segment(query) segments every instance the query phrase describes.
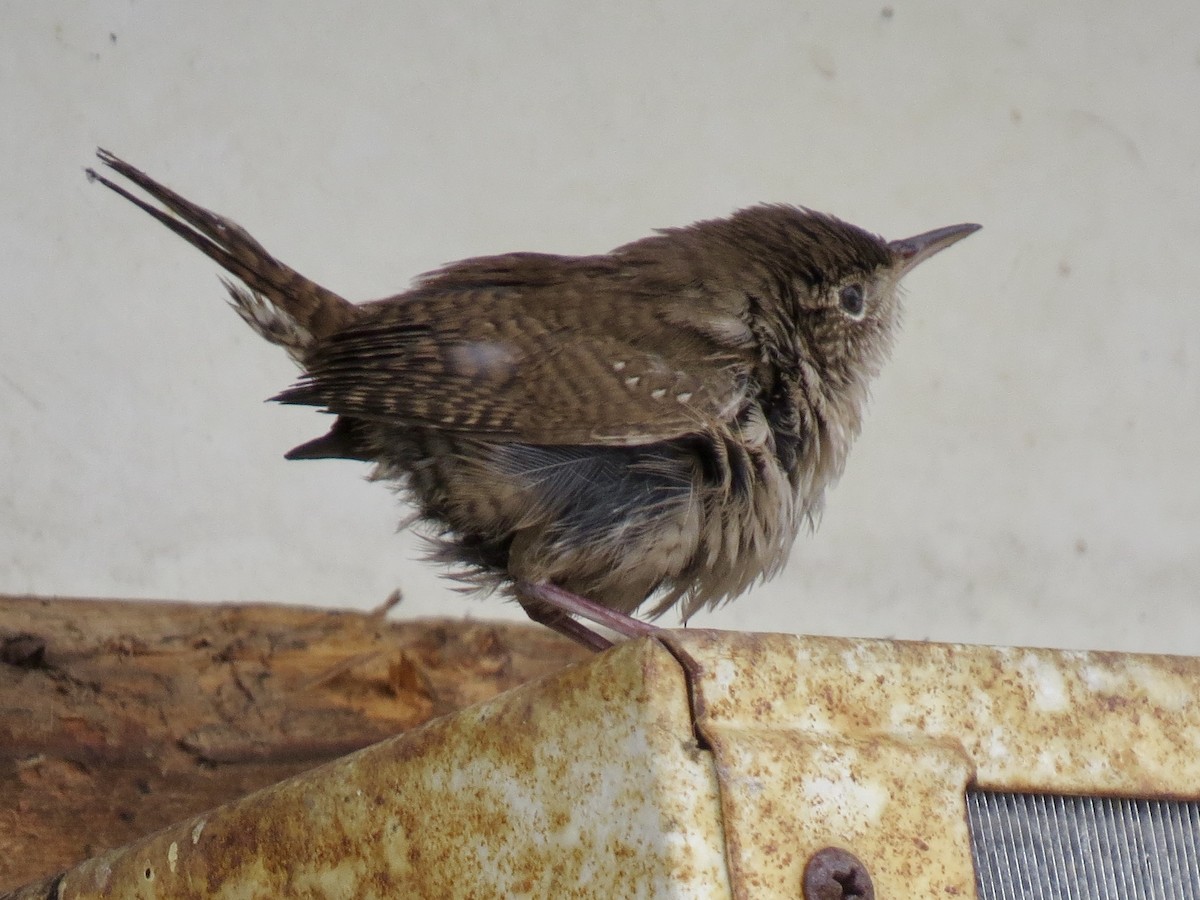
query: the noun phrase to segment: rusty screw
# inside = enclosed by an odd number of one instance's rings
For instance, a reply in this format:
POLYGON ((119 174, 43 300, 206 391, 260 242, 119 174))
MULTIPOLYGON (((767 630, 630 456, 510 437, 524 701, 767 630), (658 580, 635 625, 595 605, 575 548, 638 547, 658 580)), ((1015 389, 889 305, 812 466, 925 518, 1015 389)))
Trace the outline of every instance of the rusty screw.
POLYGON ((813 854, 805 868, 803 878, 803 900, 875 900, 873 884, 865 866, 851 853, 840 848, 828 847, 813 854))

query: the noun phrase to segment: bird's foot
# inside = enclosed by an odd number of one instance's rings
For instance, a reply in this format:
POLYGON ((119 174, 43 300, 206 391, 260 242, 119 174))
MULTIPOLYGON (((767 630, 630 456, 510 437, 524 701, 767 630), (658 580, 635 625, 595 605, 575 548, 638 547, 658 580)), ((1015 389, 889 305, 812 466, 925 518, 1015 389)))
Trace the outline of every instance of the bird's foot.
POLYGON ((631 638, 655 634, 658 628, 552 584, 522 581, 517 584, 517 596, 530 618, 597 652, 607 649, 613 645, 611 641, 572 617, 577 616, 631 638))

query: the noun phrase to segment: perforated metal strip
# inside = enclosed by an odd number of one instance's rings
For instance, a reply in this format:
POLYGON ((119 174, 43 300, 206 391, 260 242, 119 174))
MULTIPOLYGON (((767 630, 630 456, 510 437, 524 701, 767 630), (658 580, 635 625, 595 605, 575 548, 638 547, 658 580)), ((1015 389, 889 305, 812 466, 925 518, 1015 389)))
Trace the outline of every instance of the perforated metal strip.
POLYGON ((968 811, 980 900, 1150 900, 1200 900, 1200 803, 1154 801, 973 791, 968 793, 968 811))

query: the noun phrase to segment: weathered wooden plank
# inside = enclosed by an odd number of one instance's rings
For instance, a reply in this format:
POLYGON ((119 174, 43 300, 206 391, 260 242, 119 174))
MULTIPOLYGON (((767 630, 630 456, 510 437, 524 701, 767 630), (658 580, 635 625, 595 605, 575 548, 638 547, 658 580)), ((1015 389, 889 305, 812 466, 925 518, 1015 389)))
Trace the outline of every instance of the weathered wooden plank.
POLYGON ((584 657, 584 652, 545 629, 523 625, 460 620, 390 621, 384 609, 372 614, 275 605, 196 605, 181 603, 0 596, 0 891, 16 886, 365 745, 496 694, 584 657))

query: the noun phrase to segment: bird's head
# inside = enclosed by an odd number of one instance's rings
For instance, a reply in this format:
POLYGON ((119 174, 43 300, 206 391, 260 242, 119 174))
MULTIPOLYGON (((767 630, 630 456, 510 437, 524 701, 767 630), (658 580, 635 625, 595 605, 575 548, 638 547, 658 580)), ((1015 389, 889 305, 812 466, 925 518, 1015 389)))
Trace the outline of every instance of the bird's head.
POLYGON ((877 374, 888 353, 900 323, 900 280, 919 264, 981 228, 976 224, 962 224, 937 229, 900 240, 888 241, 834 217, 792 206, 768 205, 743 210, 728 221, 738 233, 737 240, 748 251, 772 286, 764 299, 768 320, 772 320, 781 353, 816 367, 827 390, 863 383, 877 374))

